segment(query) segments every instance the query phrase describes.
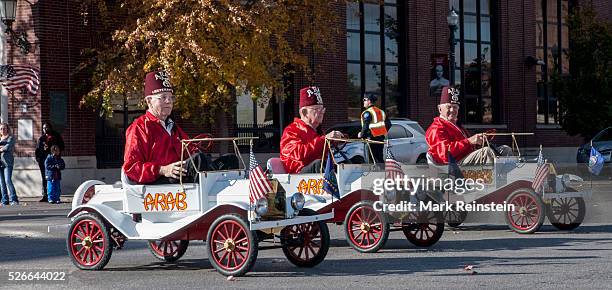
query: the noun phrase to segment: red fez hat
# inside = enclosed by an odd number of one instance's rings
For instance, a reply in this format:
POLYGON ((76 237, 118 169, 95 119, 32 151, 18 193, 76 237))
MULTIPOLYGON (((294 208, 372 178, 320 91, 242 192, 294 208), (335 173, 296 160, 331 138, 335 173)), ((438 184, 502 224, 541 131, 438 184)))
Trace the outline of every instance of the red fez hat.
POLYGON ((146 74, 145 81, 145 86, 144 95, 145 97, 159 93, 166 92, 174 92, 168 75, 165 71, 157 71, 155 72, 150 72, 146 74))
POLYGON ((440 100, 439 104, 451 103, 452 104, 460 104, 459 99, 459 90, 455 88, 446 86, 442 88, 440 100))
POLYGON ((319 88, 314 86, 310 86, 312 87, 306 87, 301 89, 300 91, 300 95, 299 108, 305 107, 306 106, 319 105, 323 105, 323 103, 319 88))

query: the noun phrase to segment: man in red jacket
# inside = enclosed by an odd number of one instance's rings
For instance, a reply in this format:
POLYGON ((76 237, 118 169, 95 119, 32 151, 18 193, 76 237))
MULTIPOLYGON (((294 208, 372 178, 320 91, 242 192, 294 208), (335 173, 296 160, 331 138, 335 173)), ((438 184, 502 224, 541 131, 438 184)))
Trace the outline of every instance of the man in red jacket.
MULTIPOLYGON (((168 74, 163 71, 149 72, 145 78, 145 98, 148 108, 145 114, 134 121, 127 129, 123 169, 128 178, 133 182, 140 184, 169 183, 169 178, 178 179, 180 174, 185 174, 186 170, 181 162, 181 139, 189 138, 177 124, 169 117, 172 111, 175 98, 168 74)), ((183 156, 185 160, 189 156, 183 156)))
MULTIPOLYGON (((438 105, 439 117, 434 118, 433 122, 426 132, 426 141, 430 148, 428 152, 437 164, 448 164, 447 151, 451 154, 458 163, 463 165, 484 164, 492 163, 496 153, 489 146, 481 148, 486 137, 482 134, 477 134, 470 136, 466 130, 457 124, 459 109, 459 92, 456 88, 448 87, 443 87, 441 93, 440 104, 438 105)), ((501 150, 501 155, 508 155, 507 146, 501 150)))
POLYGON ((300 95, 299 110, 300 118, 295 118, 293 123, 289 124, 284 130, 280 143, 280 157, 285 169, 287 173, 316 173, 319 169, 326 136, 332 138, 342 138, 343 134, 338 131, 333 131, 324 136, 317 133, 317 129, 323 121, 325 110, 319 88, 314 87, 306 87, 300 90, 300 95))

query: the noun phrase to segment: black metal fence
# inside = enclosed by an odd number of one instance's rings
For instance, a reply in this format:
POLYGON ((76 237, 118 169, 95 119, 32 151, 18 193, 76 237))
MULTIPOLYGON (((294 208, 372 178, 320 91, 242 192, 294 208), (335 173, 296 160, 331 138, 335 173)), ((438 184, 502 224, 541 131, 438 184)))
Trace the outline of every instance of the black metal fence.
MULTIPOLYGON (((253 152, 264 153, 270 153, 279 152, 280 134, 280 130, 278 126, 274 125, 240 123, 236 125, 236 135, 239 137, 257 137, 260 139, 254 140, 253 152)), ((249 148, 249 141, 243 140, 238 143, 241 152, 248 152, 249 148)))
POLYGON ((123 162, 125 142, 125 137, 108 137, 100 138, 96 141, 96 152, 97 168, 103 169, 104 168, 117 168, 122 166, 123 162))

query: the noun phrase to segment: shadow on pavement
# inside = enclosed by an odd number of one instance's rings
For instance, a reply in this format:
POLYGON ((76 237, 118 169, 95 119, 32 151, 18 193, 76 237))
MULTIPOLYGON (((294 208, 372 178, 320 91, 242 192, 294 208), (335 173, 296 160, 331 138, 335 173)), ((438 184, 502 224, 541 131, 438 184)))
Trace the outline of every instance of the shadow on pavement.
MULTIPOLYGON (((612 244, 612 240, 604 238, 572 237, 538 237, 538 235, 518 235, 515 237, 503 238, 460 240, 442 240, 430 248, 417 248, 404 239, 390 239, 382 250, 380 254, 407 254, 402 258, 366 259, 361 262, 368 263, 368 269, 373 268, 372 264, 383 263, 398 264, 398 271, 402 271, 407 265, 430 264, 438 264, 444 260, 446 264, 459 263, 476 263, 481 262, 482 257, 444 257, 445 253, 466 252, 482 252, 508 250, 516 251, 525 249, 544 248, 553 248, 579 244, 583 244, 595 249, 606 249, 600 245, 612 244), (436 252, 435 260, 429 257, 410 257, 410 253, 416 252, 436 252), (423 259, 419 262, 413 262, 414 259, 423 259)), ((64 238, 47 239, 16 237, 0 237, 0 263, 5 262, 24 261, 48 258, 63 257, 68 260, 64 238)), ((210 269, 211 267, 204 255, 202 259, 192 260, 182 260, 175 264, 153 263, 146 265, 135 265, 131 267, 116 268, 108 267, 108 271, 131 271, 187 269, 187 270, 210 269)), ((364 268, 362 264, 354 259, 334 260, 326 261, 325 264, 334 264, 341 263, 334 271, 348 267, 349 269, 354 266, 364 268)), ((113 255, 120 255, 122 251, 143 250, 145 243, 140 241, 127 241, 125 249, 114 251, 113 255)), ((539 258, 523 257, 509 258, 516 261, 533 259, 552 260, 558 262, 581 257, 564 258, 554 257, 539 258)), ((344 239, 333 239, 331 251, 338 247, 349 247, 344 239)), ((507 258, 498 258, 489 257, 485 259, 510 260, 507 258)), ((368 254, 359 254, 355 252, 355 257, 368 256, 368 254)), ((278 255, 282 257, 281 251, 277 249, 278 255)), ((428 269, 419 269, 420 272, 428 269)), ((258 260, 267 261, 263 258, 258 260)), ((287 262, 277 264, 288 264, 287 262)), ((289 270, 284 268, 283 272, 289 270)), ((270 264, 275 264, 274 260, 270 264)))
POLYGON ((176 262, 170 263, 159 262, 153 263, 146 265, 140 265, 132 267, 108 267, 103 270, 107 271, 111 272, 116 271, 152 271, 160 270, 164 271, 173 270, 189 270, 193 271, 205 269, 213 269, 212 265, 209 262, 205 257, 201 259, 182 259, 176 262))
MULTIPOLYGON (((505 265, 506 262, 519 261, 525 261, 525 264, 532 264, 536 263, 541 264, 548 260, 558 263, 558 261, 567 261, 568 264, 578 264, 571 261, 598 258, 593 256, 560 257, 554 256, 533 258, 528 257, 505 258, 485 256, 445 257, 441 255, 434 258, 430 257, 416 257, 373 259, 364 258, 352 259, 327 260, 318 266, 310 269, 297 268, 288 263, 281 263, 275 264, 267 262, 268 259, 263 259, 256 264, 253 270, 247 276, 258 277, 289 277, 312 276, 350 276, 354 275, 367 276, 377 276, 389 274, 405 274, 435 272, 442 270, 455 269, 462 271, 465 264, 477 266, 482 264, 486 264, 483 269, 496 264, 505 265)), ((489 272, 488 275, 510 275, 510 273, 493 273, 489 272)), ((461 276, 469 274, 462 274, 461 276)))

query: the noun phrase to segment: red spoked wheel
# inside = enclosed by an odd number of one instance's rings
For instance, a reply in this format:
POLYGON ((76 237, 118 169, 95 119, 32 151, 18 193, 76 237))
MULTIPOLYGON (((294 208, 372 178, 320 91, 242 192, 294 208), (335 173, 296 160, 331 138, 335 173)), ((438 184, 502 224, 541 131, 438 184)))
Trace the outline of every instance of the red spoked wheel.
POLYGON ((162 261, 169 262, 174 262, 180 259, 185 253, 187 249, 189 244, 189 240, 176 240, 174 241, 149 241, 148 246, 150 250, 154 257, 162 261))
POLYGON ((239 216, 231 214, 220 216, 212 225, 208 234, 208 252, 209 260, 216 270, 222 274, 228 276, 242 276, 250 270, 256 261, 258 251, 256 234, 250 230, 244 219, 239 216))
POLYGON ((540 197, 530 188, 523 188, 517 190, 510 194, 506 200, 507 205, 511 205, 515 208, 507 212, 505 216, 508 226, 515 232, 523 234, 530 234, 538 230, 543 223, 544 217, 543 204, 540 197))
POLYGON ((376 211, 373 207, 371 201, 363 201, 354 205, 347 214, 344 223, 344 228, 347 241, 351 247, 360 252, 367 253, 378 251, 387 241, 389 233, 389 225, 383 213, 376 211))
POLYGON ((108 228, 103 220, 93 213, 85 213, 75 218, 71 223, 70 229, 68 233, 67 242, 68 253, 74 265, 83 270, 101 270, 108 262, 112 254, 112 243, 108 228))
POLYGON ((559 198, 551 199, 549 204, 547 204, 547 215, 552 225, 560 230, 572 230, 578 227, 583 221, 585 216, 586 208, 584 200, 582 197, 566 197, 564 198, 559 198))
MULTIPOLYGON (((283 252, 290 262, 299 267, 314 267, 323 261, 327 254, 330 244, 329 231, 326 223, 320 221, 308 223, 288 226, 281 230, 281 240, 283 252)), ((315 215, 314 211, 307 209, 300 210, 300 215, 315 215)))
POLYGON ((402 230, 406 238, 414 245, 420 247, 429 247, 435 244, 442 237, 444 230, 444 217, 442 212, 438 211, 421 211, 417 212, 411 212, 408 217, 409 224, 402 226, 402 230))

